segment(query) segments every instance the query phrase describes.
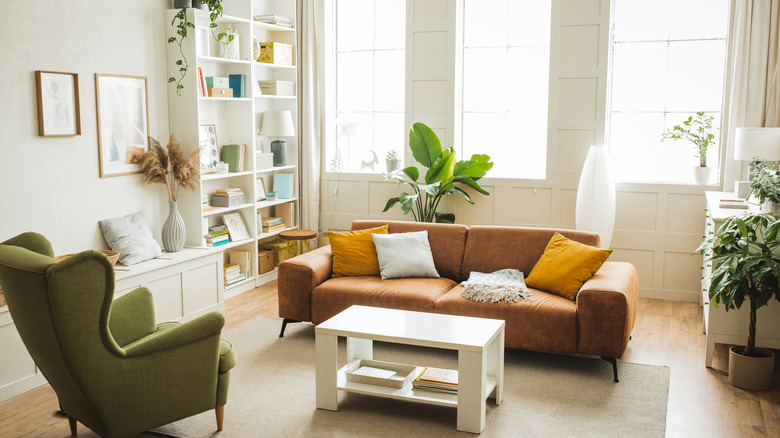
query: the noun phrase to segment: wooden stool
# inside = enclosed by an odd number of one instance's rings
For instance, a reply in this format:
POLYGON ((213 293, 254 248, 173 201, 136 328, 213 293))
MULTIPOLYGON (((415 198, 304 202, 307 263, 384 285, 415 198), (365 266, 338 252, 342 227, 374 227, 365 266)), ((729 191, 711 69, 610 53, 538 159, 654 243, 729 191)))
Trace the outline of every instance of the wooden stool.
POLYGON ((293 230, 286 230, 279 233, 279 237, 284 240, 291 241, 298 241, 294 244, 296 249, 295 254, 296 256, 302 253, 302 248, 305 244, 307 251, 311 251, 308 240, 316 237, 318 232, 311 230, 295 229, 293 230))

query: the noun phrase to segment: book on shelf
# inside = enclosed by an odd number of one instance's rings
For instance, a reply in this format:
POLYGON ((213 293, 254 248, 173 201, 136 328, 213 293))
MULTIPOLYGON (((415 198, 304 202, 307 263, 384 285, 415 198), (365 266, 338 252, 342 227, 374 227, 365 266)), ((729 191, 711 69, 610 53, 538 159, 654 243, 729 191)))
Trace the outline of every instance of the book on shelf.
POLYGON ((413 380, 413 388, 438 392, 457 394, 458 388, 458 370, 443 369, 431 367, 427 367, 418 377, 413 380))
POLYGON ((273 175, 273 190, 277 192, 277 199, 288 199, 292 197, 292 184, 294 175, 291 173, 277 173, 273 175))
POLYGON ((240 273, 241 272, 240 267, 240 265, 233 263, 224 263, 223 266, 224 274, 226 278, 234 276, 240 273))
POLYGON ((229 167, 229 172, 239 172, 239 166, 241 147, 237 144, 229 144, 227 145, 222 145, 220 155, 220 160, 223 162, 228 163, 229 167))
POLYGON ((234 251, 229 251, 229 260, 230 264, 237 264, 239 267, 241 272, 248 275, 250 273, 252 257, 250 251, 238 250, 234 251))
POLYGON ((272 14, 265 15, 255 15, 254 20, 261 23, 269 24, 273 24, 281 26, 288 27, 292 28, 292 23, 290 19, 286 17, 278 15, 272 14))
POLYGON ((245 97, 245 74, 229 74, 228 77, 229 82, 229 86, 233 91, 233 97, 241 98, 245 97))
POLYGON ((198 80, 200 94, 203 98, 207 96, 206 83, 203 72, 202 67, 198 67, 199 81, 198 80))
POLYGON ((295 226, 296 224, 294 213, 294 207, 293 203, 288 203, 284 204, 275 205, 274 210, 275 214, 279 217, 286 226, 286 227, 291 228, 295 226))
POLYGON ((267 234, 268 233, 274 233, 276 232, 285 230, 287 227, 283 224, 280 224, 268 227, 264 226, 262 229, 262 232, 267 234))
POLYGON ((243 190, 240 188, 229 188, 225 189, 217 189, 215 193, 216 195, 225 196, 243 194, 243 190))
POLYGON ((245 169, 245 163, 246 147, 247 149, 246 144, 241 144, 240 146, 239 161, 239 172, 243 172, 245 169))
POLYGON ((217 242, 207 242, 206 245, 208 247, 215 247, 225 245, 231 242, 230 241, 228 238, 227 240, 225 240, 217 242))
POLYGON ((222 231, 224 230, 225 231, 227 230, 227 226, 223 224, 219 225, 213 225, 208 227, 209 234, 210 233, 212 233, 222 231))
POLYGON ((281 217, 266 217, 262 219, 262 225, 265 226, 275 225, 278 224, 283 223, 283 221, 281 217))
POLYGON ((246 277, 244 273, 241 273, 233 277, 227 278, 225 280, 225 285, 227 286, 241 281, 245 279, 246 277))

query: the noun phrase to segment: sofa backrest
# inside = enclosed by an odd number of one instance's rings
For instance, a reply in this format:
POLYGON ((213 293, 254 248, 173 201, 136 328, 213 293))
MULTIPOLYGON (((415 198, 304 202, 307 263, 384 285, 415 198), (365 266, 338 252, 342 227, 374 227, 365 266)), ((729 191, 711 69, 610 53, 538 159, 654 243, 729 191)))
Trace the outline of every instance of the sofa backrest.
POLYGON ((497 270, 509 268, 521 270, 526 278, 543 253, 551 237, 557 232, 569 239, 585 244, 599 247, 600 239, 597 233, 573 230, 538 228, 529 228, 498 226, 470 226, 468 231, 462 268, 463 280, 467 279, 472 271, 489 273, 497 270))
POLYGON ((401 233, 423 231, 427 231, 436 269, 440 276, 448 278, 458 282, 462 280, 463 274, 461 270, 468 231, 468 227, 464 225, 454 224, 421 223, 417 222, 363 220, 357 220, 352 223, 352 231, 377 227, 387 224, 389 233, 401 233))

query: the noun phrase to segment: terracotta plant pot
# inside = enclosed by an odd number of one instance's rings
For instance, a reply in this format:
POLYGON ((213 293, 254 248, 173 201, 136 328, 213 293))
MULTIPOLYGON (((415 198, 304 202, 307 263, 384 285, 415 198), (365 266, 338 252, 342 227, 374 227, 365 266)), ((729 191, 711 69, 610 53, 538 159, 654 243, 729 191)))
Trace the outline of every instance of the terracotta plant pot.
POLYGON ((729 369, 728 380, 731 385, 743 389, 756 391, 767 390, 772 387, 774 360, 774 354, 771 350, 760 348, 755 348, 754 351, 761 356, 752 357, 740 354, 744 347, 740 346, 734 346, 730 348, 729 357, 729 369))

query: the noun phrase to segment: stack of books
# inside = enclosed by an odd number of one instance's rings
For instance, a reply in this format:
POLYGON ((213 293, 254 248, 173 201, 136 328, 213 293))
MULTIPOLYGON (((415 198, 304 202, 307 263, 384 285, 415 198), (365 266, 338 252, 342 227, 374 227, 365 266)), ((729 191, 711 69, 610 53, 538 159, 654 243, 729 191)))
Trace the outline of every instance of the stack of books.
POLYGON ((254 16, 254 20, 262 23, 271 24, 292 28, 292 24, 289 18, 273 14, 266 15, 258 15, 254 16))
POLYGON ((234 207, 246 203, 246 197, 241 188, 229 188, 225 189, 218 189, 212 197, 212 205, 219 207, 234 207))
POLYGON ((225 286, 238 282, 242 280, 246 277, 245 273, 241 272, 239 264, 224 264, 224 282, 225 286))
POLYGON ((453 370, 428 367, 417 378, 413 380, 413 388, 431 391, 454 394, 458 394, 458 370, 453 370))
POLYGON ((281 217, 267 217, 262 219, 262 233, 271 233, 284 230, 286 227, 281 217))
POLYGON ((203 212, 213 210, 213 208, 209 203, 209 201, 208 194, 204 194, 203 193, 201 202, 202 204, 202 208, 203 212))
POLYGON ((209 233, 204 236, 206 240, 206 245, 209 247, 214 247, 226 244, 230 242, 230 239, 227 227, 224 225, 215 225, 208 228, 209 233))

